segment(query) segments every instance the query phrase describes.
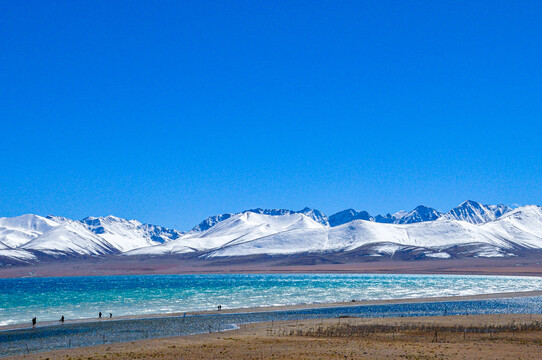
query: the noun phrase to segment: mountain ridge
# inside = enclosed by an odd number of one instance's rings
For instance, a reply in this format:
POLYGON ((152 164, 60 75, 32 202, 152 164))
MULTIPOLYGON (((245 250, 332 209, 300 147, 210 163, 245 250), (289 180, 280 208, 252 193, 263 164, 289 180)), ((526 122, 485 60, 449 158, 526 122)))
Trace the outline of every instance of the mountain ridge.
POLYGON ((209 217, 187 233, 156 225, 144 224, 136 220, 128 220, 113 216, 91 217, 75 220, 57 216, 43 216, 28 214, 10 218, 0 218, 0 263, 45 261, 80 256, 153 256, 191 254, 202 258, 262 254, 338 253, 355 252, 360 256, 374 257, 407 254, 416 258, 491 257, 507 257, 542 248, 542 209, 535 205, 513 209, 505 205, 486 205, 468 200, 446 213, 421 205, 408 212, 402 211, 392 214, 372 216, 367 211, 344 210, 328 217, 318 210, 307 207, 299 211, 259 208, 209 217))

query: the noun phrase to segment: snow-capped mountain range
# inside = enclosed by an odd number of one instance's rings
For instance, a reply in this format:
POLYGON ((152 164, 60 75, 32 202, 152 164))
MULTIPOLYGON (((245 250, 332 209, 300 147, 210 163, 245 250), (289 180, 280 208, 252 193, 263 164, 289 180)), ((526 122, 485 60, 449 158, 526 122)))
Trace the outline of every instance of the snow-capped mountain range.
POLYGON ((234 214, 230 213, 209 217, 187 233, 167 228, 114 217, 93 217, 77 220, 54 216, 23 215, 11 218, 0 218, 0 264, 29 263, 77 257, 108 256, 188 256, 206 258, 257 255, 284 255, 334 253, 348 256, 377 257, 388 256, 410 259, 476 257, 497 257, 520 256, 542 250, 542 207, 533 205, 513 209, 505 205, 485 205, 468 200, 446 213, 420 205, 410 212, 402 211, 392 214, 371 216, 367 211, 345 210, 328 217, 317 210, 308 208, 298 211, 279 209, 253 209, 234 214))
POLYGON ((24 261, 34 261, 44 257, 60 258, 68 256, 90 256, 112 254, 120 254, 138 248, 156 245, 177 239, 184 235, 180 231, 147 224, 142 224, 135 220, 126 220, 111 216, 95 218, 89 217, 79 221, 62 217, 52 216, 44 217, 29 214, 11 218, 0 218, 0 264, 2 258, 8 258, 24 261))

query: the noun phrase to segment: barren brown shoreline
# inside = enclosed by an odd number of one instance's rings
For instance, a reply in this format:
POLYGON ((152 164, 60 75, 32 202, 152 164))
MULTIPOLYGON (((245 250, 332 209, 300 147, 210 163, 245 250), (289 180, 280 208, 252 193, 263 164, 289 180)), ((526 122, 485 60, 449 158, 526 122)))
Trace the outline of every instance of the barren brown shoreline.
POLYGON ((473 275, 505 275, 542 276, 542 260, 541 256, 502 258, 474 258, 454 259, 406 260, 386 258, 378 259, 350 258, 314 256, 310 257, 279 257, 261 256, 237 258, 198 259, 175 256, 147 257, 127 257, 112 257, 77 259, 47 262, 29 265, 17 265, 0 267, 0 278, 82 276, 134 275, 183 274, 200 274, 299 273, 348 273, 399 274, 450 274, 473 275))
POLYGON ((516 314, 386 318, 352 318, 247 324, 238 329, 216 333, 174 337, 60 350, 9 357, 5 359, 66 359, 70 360, 129 359, 289 359, 431 359, 539 359, 542 348, 541 335, 542 315, 516 314), (467 332, 461 329, 476 329, 467 332), (356 333, 349 330, 361 329, 356 333))

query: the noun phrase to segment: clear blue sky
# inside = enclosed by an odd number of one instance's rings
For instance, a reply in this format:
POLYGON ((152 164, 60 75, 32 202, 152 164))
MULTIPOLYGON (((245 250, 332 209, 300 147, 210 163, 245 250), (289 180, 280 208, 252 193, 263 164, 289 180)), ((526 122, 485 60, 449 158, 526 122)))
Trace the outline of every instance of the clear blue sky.
POLYGON ((111 214, 187 230, 209 215, 257 207, 299 209, 308 205, 329 214, 350 207, 376 214, 411 209, 422 203, 444 211, 469 198, 485 203, 542 204, 542 2, 538 1, 88 1, 5 1, 0 3, 0 217, 26 213, 53 214, 76 218, 111 214))

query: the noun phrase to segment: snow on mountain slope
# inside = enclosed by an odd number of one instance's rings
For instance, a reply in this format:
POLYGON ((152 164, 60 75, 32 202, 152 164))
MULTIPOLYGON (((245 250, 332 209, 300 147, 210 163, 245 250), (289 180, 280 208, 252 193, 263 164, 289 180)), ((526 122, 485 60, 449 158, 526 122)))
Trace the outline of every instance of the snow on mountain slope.
POLYGON ((485 205, 494 215, 495 218, 498 218, 507 213, 513 210, 513 209, 504 204, 500 204, 498 205, 485 205))
POLYGON ((29 252, 25 250, 13 249, 4 244, 5 243, 0 242, 0 267, 2 264, 2 259, 6 259, 13 260, 18 262, 22 261, 24 262, 37 260, 36 256, 29 252))
POLYGON ((58 223, 43 217, 36 215, 29 214, 10 218, 0 218, 0 242, 1 242, 8 247, 15 248, 26 243, 31 240, 39 236, 44 232, 49 230, 59 225, 58 223))
POLYGON ((16 218, 0 218, 0 250, 4 250, 1 256, 15 258, 36 258, 30 251, 37 251, 54 256, 71 255, 99 255, 111 253, 119 253, 142 247, 146 247, 162 243, 179 238, 184 234, 176 230, 148 224, 142 224, 138 221, 121 219, 113 216, 101 218, 87 218, 81 221, 55 216, 42 217, 35 215, 24 215, 16 218))
POLYGON ((357 211, 353 209, 347 209, 332 215, 329 218, 329 225, 332 227, 339 226, 346 223, 356 220, 361 220, 372 221, 373 219, 371 215, 366 211, 357 211))
POLYGON ((400 219, 408 215, 409 212, 404 210, 401 210, 392 215, 393 218, 396 219, 400 219))
POLYGON ((387 223, 406 224, 437 220, 441 215, 441 213, 432 208, 421 205, 409 212, 400 211, 392 215, 388 214, 384 216, 382 215, 372 216, 366 211, 357 211, 353 209, 347 209, 332 215, 329 218, 329 224, 333 227, 337 226, 356 220, 360 220, 373 221, 379 223, 387 223))
POLYGON ((177 239, 184 235, 184 232, 179 231, 174 229, 164 227, 150 224, 141 224, 140 228, 150 239, 156 243, 162 243, 173 240, 177 239))
MULTIPOLYGON (((443 214, 432 208, 421 205, 410 211, 400 211, 394 214, 372 216, 366 211, 357 211, 353 209, 347 209, 334 214, 329 217, 316 209, 306 208, 299 211, 294 211, 283 209, 253 209, 244 211, 241 213, 250 212, 278 216, 290 214, 301 213, 326 226, 335 227, 356 220, 363 220, 381 223, 409 224, 420 222, 434 221, 441 217, 452 220, 460 220, 478 224, 495 220, 512 209, 505 205, 483 205, 473 201, 468 200, 446 214, 443 214)), ((212 216, 207 218, 191 230, 190 233, 199 233, 207 230, 219 223, 236 215, 231 213, 224 213, 226 214, 212 216)))
POLYGON ((237 244, 268 236, 273 234, 290 231, 299 230, 304 231, 312 229, 323 229, 327 227, 300 213, 287 214, 281 215, 266 215, 248 211, 233 216, 220 222, 203 233, 189 233, 179 239, 169 242, 164 245, 141 249, 129 252, 128 255, 141 254, 153 254, 162 253, 166 254, 205 250, 224 246, 237 244))
POLYGON ((322 253, 325 252, 342 251, 355 248, 367 243, 373 242, 377 239, 387 239, 392 242, 400 240, 404 236, 404 232, 396 226, 385 225, 382 229, 378 229, 381 224, 362 220, 355 220, 339 226, 328 228, 313 229, 306 231, 295 231, 283 232, 254 240, 237 244, 230 244, 212 252, 210 256, 236 256, 260 254, 267 254, 272 255, 283 254, 281 255, 308 252, 322 253))
POLYGON ((304 215, 318 223, 319 223, 325 226, 329 226, 329 221, 327 216, 319 210, 306 207, 305 208, 295 213, 299 213, 304 215))
POLYGON ((87 217, 81 221, 90 231, 106 241, 116 249, 123 252, 138 248, 156 245, 170 240, 179 238, 183 233, 177 231, 146 224, 141 224, 139 221, 122 219, 111 215, 106 217, 87 217))
POLYGON ((53 227, 58 226, 58 224, 53 221, 38 215, 28 214, 9 218, 4 217, 0 219, 0 228, 25 229, 30 231, 34 231, 39 233, 43 233, 53 227))
POLYGON ((219 223, 236 215, 243 214, 249 212, 257 214, 276 216, 279 216, 295 214, 302 214, 325 226, 329 226, 328 217, 318 210, 305 207, 303 210, 295 211, 284 209, 261 209, 261 208, 246 210, 240 213, 235 214, 231 213, 227 213, 219 215, 215 215, 207 218, 195 227, 189 232, 190 234, 203 232, 209 229, 219 223))
POLYGON ((500 219, 482 224, 473 224, 468 222, 442 218, 432 221, 425 221, 408 224, 388 224, 362 220, 354 220, 338 226, 330 227, 317 223, 301 214, 291 214, 276 216, 265 215, 249 212, 238 214, 220 222, 203 233, 190 233, 178 239, 159 246, 143 248, 132 251, 126 255, 149 254, 153 255, 192 252, 203 252, 205 257, 230 256, 241 256, 263 254, 285 254, 335 252, 352 251, 362 247, 373 255, 392 255, 397 252, 415 249, 428 257, 450 258, 457 255, 486 257, 509 256, 521 248, 531 248, 542 249, 542 212, 540 207, 530 206, 517 209, 504 215, 500 219))
MULTIPOLYGON (((320 253, 329 252, 348 251, 365 246, 373 245, 376 252, 392 253, 405 247, 425 249, 439 257, 452 257, 448 250, 454 247, 474 246, 475 250, 470 250, 473 256, 504 256, 513 248, 513 239, 518 237, 518 233, 511 230, 519 228, 517 224, 511 226, 507 225, 511 220, 502 219, 499 233, 495 231, 494 224, 488 226, 471 224, 466 222, 441 219, 441 220, 402 225, 398 224, 383 224, 369 221, 357 220, 336 227, 315 229, 311 229, 307 231, 287 231, 240 243, 227 244, 211 252, 211 256, 239 256, 259 254, 290 254, 306 252, 320 253)), ((521 230, 523 244, 532 244, 539 243, 538 248, 542 248, 542 244, 537 235, 526 231, 533 226, 542 232, 542 225, 533 223, 541 219, 536 217, 538 213, 534 211, 529 213, 529 224, 526 229, 521 230)), ((525 223, 522 218, 521 225, 525 223)))
POLYGON ((471 200, 467 200, 455 208, 444 214, 441 217, 452 220, 459 220, 469 222, 475 224, 479 224, 496 220, 504 214, 511 211, 512 209, 505 205, 484 205, 471 200))
POLYGON ((392 215, 388 214, 384 216, 382 215, 373 216, 365 211, 357 211, 353 209, 348 209, 329 216, 329 223, 332 227, 341 225, 356 220, 360 220, 373 221, 379 223, 411 224, 413 223, 433 221, 442 218, 453 220, 461 220, 475 224, 479 224, 495 220, 513 209, 505 205, 484 205, 470 200, 469 199, 447 213, 443 214, 432 208, 421 205, 409 212, 402 210, 392 215))
POLYGON ((384 216, 382 215, 378 215, 374 217, 374 221, 380 223, 394 223, 396 219, 390 214, 389 213, 384 216))
POLYGON ((542 208, 538 206, 525 206, 512 210, 504 205, 483 205, 471 201, 467 201, 435 220, 438 213, 435 209, 420 206, 410 212, 404 212, 373 218, 366 212, 349 209, 333 215, 329 219, 319 211, 308 208, 298 211, 279 209, 255 209, 236 214, 208 218, 199 225, 199 229, 185 234, 175 230, 110 216, 106 217, 91 217, 78 221, 60 217, 50 216, 46 218, 34 215, 25 215, 14 218, 0 218, 0 258, 27 261, 47 258, 39 254, 47 254, 55 257, 70 256, 115 254, 136 255, 160 255, 190 253, 203 257, 238 256, 265 254, 333 253, 352 252, 361 256, 393 256, 404 254, 414 254, 412 258, 434 257, 443 258, 470 256, 490 257, 520 255, 532 250, 542 250, 542 208), (393 219, 404 224, 389 223, 393 219))
POLYGON ((243 211, 243 213, 248 212, 265 215, 279 216, 286 215, 298 214, 302 214, 323 225, 328 225, 328 217, 318 210, 306 207, 303 209, 298 211, 294 211, 285 209, 262 209, 260 208, 243 211))
POLYGON ((407 213, 401 213, 399 218, 396 218, 393 222, 397 224, 408 224, 422 222, 432 221, 438 219, 442 214, 435 209, 420 205, 413 210, 407 213))
POLYGON ((20 249, 39 251, 52 256, 73 255, 100 255, 119 252, 119 250, 102 238, 91 232, 82 222, 73 221, 68 221, 45 232, 38 237, 21 246, 20 249))
POLYGON ((211 216, 202 221, 202 222, 193 228, 189 233, 200 232, 206 231, 218 223, 231 217, 235 215, 235 214, 230 213, 226 213, 224 214, 211 216))
POLYGON ((37 257, 35 255, 28 251, 17 249, 0 249, 0 265, 1 263, 1 259, 4 258, 19 261, 28 262, 37 260, 37 257))
POLYGON ((451 246, 463 245, 479 243, 487 244, 501 248, 510 248, 509 243, 495 236, 489 232, 476 225, 463 222, 441 219, 441 220, 423 223, 419 223, 407 226, 408 242, 409 245, 435 249, 444 249, 451 246))
POLYGON ((521 207, 507 213, 497 220, 480 225, 480 228, 495 235, 496 237, 500 237, 520 246, 528 248, 538 249, 542 248, 542 207, 532 205, 521 207))

